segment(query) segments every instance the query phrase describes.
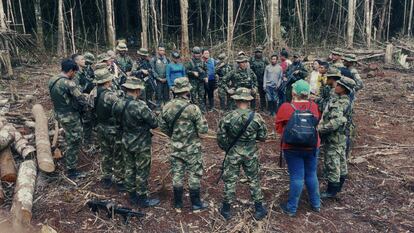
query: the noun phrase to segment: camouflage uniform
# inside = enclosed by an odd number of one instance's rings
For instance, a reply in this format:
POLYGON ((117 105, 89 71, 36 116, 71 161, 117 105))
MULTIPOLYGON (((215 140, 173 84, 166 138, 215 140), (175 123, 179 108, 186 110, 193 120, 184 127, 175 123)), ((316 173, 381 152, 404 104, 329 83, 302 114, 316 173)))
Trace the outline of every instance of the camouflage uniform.
MULTIPOLYGON (((190 81, 191 87, 192 85, 191 94, 191 99, 193 103, 200 107, 201 111, 204 112, 206 111, 205 99, 204 98, 206 93, 205 89, 205 85, 206 83, 205 78, 207 78, 207 67, 205 62, 200 58, 200 59, 193 58, 188 62, 184 64, 187 75, 190 81), (197 77, 192 73, 194 72, 198 72, 198 77, 197 77)), ((193 53, 201 53, 201 49, 197 47, 193 48, 193 53)))
MULTIPOLYGON (((118 54, 115 60, 115 62, 124 73, 129 72, 132 70, 133 62, 133 60, 126 54, 123 55, 119 54, 118 54)), ((127 44, 120 42, 116 48, 117 51, 129 51, 126 45, 127 44)))
POLYGON ((289 66, 286 71, 286 76, 288 80, 288 83, 287 83, 285 92, 286 102, 291 102, 292 98, 292 84, 301 79, 305 79, 307 77, 308 73, 304 65, 301 61, 298 61, 294 62, 290 65, 289 66), (299 72, 296 74, 294 74, 296 70, 297 71, 299 72))
POLYGON ((166 68, 169 63, 170 63, 169 59, 165 57, 156 56, 152 58, 151 63, 152 67, 154 70, 153 74, 155 79, 157 80, 157 104, 160 105, 161 103, 165 103, 169 101, 169 89, 168 84, 166 78, 166 68))
MULTIPOLYGON (((266 106, 266 94, 264 89, 263 88, 263 82, 264 72, 267 65, 269 65, 269 60, 265 57, 257 58, 254 56, 255 57, 251 57, 249 63, 251 68, 255 74, 257 79, 259 96, 260 98, 260 108, 262 111, 265 110, 266 106)), ((258 47, 259 48, 256 48, 255 52, 262 52, 262 49, 258 47)), ((254 99, 252 108, 255 109, 255 105, 256 99, 255 101, 254 99)))
POLYGON ((230 72, 231 72, 232 68, 232 67, 226 60, 225 62, 226 56, 225 54, 220 54, 218 58, 221 59, 219 63, 216 67, 216 74, 218 77, 218 93, 220 101, 220 106, 222 110, 228 110, 228 106, 229 98, 228 94, 226 90, 226 85, 224 81, 224 76, 230 72))
MULTIPOLYGON (((333 95, 334 95, 334 88, 325 83, 325 84, 320 87, 319 96, 315 99, 315 103, 317 103, 318 107, 320 112, 324 112, 324 111, 333 95)), ((330 70, 329 70, 326 76, 327 79, 333 79, 338 80, 342 77, 339 71, 340 70, 332 69, 330 70)))
POLYGON ((141 56, 136 62, 133 70, 132 75, 144 81, 145 83, 145 90, 143 90, 142 96, 143 96, 148 106, 149 105, 150 106, 152 100, 155 93, 155 91, 151 84, 150 79, 147 78, 151 75, 152 75, 152 70, 153 68, 148 58, 149 55, 148 50, 141 48, 137 53, 141 56), (148 74, 144 74, 144 70, 148 71, 148 74))
POLYGON ((54 110, 57 119, 65 131, 65 137, 67 145, 65 156, 64 156, 67 170, 71 170, 76 169, 79 151, 81 146, 83 134, 83 129, 81 123, 80 111, 87 103, 87 99, 86 95, 82 94, 80 90, 74 81, 63 74, 50 79, 48 84, 51 98, 54 106, 54 110))

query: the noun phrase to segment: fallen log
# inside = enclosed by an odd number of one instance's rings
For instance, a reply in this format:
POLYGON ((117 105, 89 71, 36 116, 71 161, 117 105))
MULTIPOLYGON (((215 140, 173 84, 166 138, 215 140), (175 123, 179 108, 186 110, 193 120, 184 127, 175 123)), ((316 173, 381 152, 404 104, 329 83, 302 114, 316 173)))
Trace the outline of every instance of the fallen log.
POLYGON ((55 159, 59 159, 63 157, 61 152, 59 148, 56 146, 58 146, 59 130, 59 125, 57 120, 56 119, 54 123, 55 127, 52 143, 53 158, 55 159))
POLYGON ((53 172, 55 169, 55 165, 53 160, 51 151, 51 147, 48 134, 48 122, 43 108, 41 104, 37 104, 32 107, 32 112, 35 118, 35 131, 36 143, 37 159, 39 167, 42 171, 49 172, 53 172))
POLYGON ((37 173, 36 165, 33 160, 29 160, 22 162, 19 168, 17 181, 15 189, 12 203, 11 212, 13 219, 13 225, 17 230, 21 227, 30 223, 32 216, 32 212, 33 198, 37 173))
POLYGON ((5 197, 1 182, 0 183, 0 204, 3 204, 4 202, 5 197))
POLYGON ((3 181, 12 182, 16 182, 17 174, 16 170, 16 166, 10 147, 8 147, 0 152, 0 179, 3 181))
POLYGON ((3 150, 9 146, 14 140, 14 132, 16 131, 14 127, 11 125, 5 125, 0 131, 0 151, 3 150))
POLYGON ((23 158, 24 159, 30 154, 36 151, 36 150, 33 146, 29 145, 29 144, 28 140, 24 137, 22 135, 19 131, 16 130, 15 133, 15 141, 13 145, 13 147, 19 155, 21 155, 23 158))

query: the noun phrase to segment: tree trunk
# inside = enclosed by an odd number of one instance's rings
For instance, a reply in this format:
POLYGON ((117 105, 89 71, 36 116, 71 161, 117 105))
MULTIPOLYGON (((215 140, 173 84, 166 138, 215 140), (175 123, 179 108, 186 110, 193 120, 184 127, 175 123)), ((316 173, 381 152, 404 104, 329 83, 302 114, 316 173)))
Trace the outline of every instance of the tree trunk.
POLYGON ((406 21, 407 21, 406 17, 407 13, 407 0, 404 0, 404 10, 403 23, 402 34, 405 35, 406 25, 406 21))
POLYGON ((257 44, 256 43, 256 0, 254 0, 253 3, 252 21, 252 31, 253 45, 257 44))
POLYGON ((157 13, 156 9, 155 0, 151 0, 151 7, 153 16, 154 24, 153 22, 154 27, 154 31, 155 31, 154 35, 155 39, 155 47, 158 47, 159 45, 159 35, 158 24, 157 13))
POLYGON ((308 13, 309 7, 308 0, 304 0, 305 14, 304 26, 305 42, 306 46, 308 43, 308 17, 309 17, 308 13))
POLYGON ((389 40, 389 32, 390 28, 391 14, 392 4, 392 0, 390 0, 389 4, 388 13, 387 28, 387 32, 386 39, 388 43, 389 40))
POLYGON ((67 55, 66 47, 66 42, 64 25, 63 8, 63 0, 58 0, 58 37, 57 50, 57 54, 62 57, 67 55))
POLYGON ((40 0, 35 0, 34 3, 35 14, 36 24, 36 34, 37 44, 40 50, 44 51, 45 50, 44 43, 43 23, 43 20, 41 10, 40 0))
POLYGON ((10 125, 5 125, 0 131, 0 151, 5 149, 13 142, 15 138, 14 137, 14 133, 13 129, 16 130, 10 125))
POLYGON ((4 202, 5 197, 3 189, 1 182, 0 183, 0 204, 3 204, 4 202))
POLYGON ((181 24, 181 52, 183 57, 188 57, 189 53, 189 44, 188 25, 188 0, 180 0, 180 4, 181 24))
POLYGON ((299 0, 296 0, 296 4, 294 5, 296 5, 297 15, 299 23, 299 25, 302 41, 302 45, 305 45, 306 42, 305 41, 304 31, 303 22, 302 16, 301 5, 299 0))
POLYGON ((388 45, 387 43, 385 57, 385 62, 386 64, 390 64, 392 63, 393 53, 393 44, 389 43, 388 45))
POLYGON ((383 38, 384 26, 385 20, 387 9, 387 5, 389 1, 388 0, 384 0, 383 3, 383 5, 381 15, 379 22, 378 30, 377 32, 377 36, 376 36, 378 40, 381 40, 383 38))
POLYGON ((280 1, 278 0, 271 0, 270 10, 269 14, 270 20, 270 51, 273 51, 276 46, 279 46, 281 42, 281 31, 280 26, 281 28, 280 15, 280 1))
POLYGON ((52 156, 51 149, 51 145, 49 140, 48 127, 48 122, 43 108, 41 104, 37 104, 33 106, 32 110, 35 120, 35 136, 36 140, 37 160, 40 169, 45 172, 53 172, 55 169, 55 165, 52 156))
POLYGON ((410 10, 408 22, 408 31, 407 31, 409 36, 413 35, 412 34, 412 20, 414 8, 414 0, 411 0, 410 10))
POLYGON ((0 1, 0 29, 1 31, 5 31, 7 28, 6 22, 6 18, 3 5, 3 1, 0 1))
POLYGON ((70 10, 71 28, 71 34, 72 50, 72 54, 75 54, 76 52, 75 38, 74 21, 73 8, 70 9, 70 10))
POLYGON ((115 26, 114 27, 113 15, 114 15, 113 11, 113 7, 112 0, 107 0, 105 1, 106 5, 106 23, 108 42, 108 46, 112 49, 114 49, 116 45, 115 26))
POLYGON ((16 170, 16 165, 10 147, 7 147, 7 148, 1 151, 0 154, 0 175, 1 181, 14 182, 12 183, 16 182, 17 175, 16 170))
MULTIPOLYGON (((159 26, 160 34, 160 41, 163 42, 164 42, 164 25, 163 8, 163 0, 160 0, 160 27, 159 26)), ((167 17, 169 16, 167 15, 166 15, 167 17)))
POLYGON ((16 232, 21 232, 21 230, 25 228, 25 226, 29 225, 32 217, 33 196, 34 196, 36 178, 37 174, 36 163, 32 160, 28 160, 21 163, 19 168, 17 180, 16 184, 12 203, 11 212, 13 219, 13 227, 16 232))
POLYGON ((347 47, 349 48, 353 48, 353 43, 355 24, 355 18, 356 4, 356 0, 349 0, 348 3, 348 13, 347 32, 347 47))
POLYGON ((227 53, 229 57, 232 57, 232 49, 233 35, 234 29, 233 31, 234 26, 233 21, 233 0, 228 0, 227 13, 228 20, 227 21, 227 53))
POLYGON ((208 0, 208 4, 207 15, 206 20, 207 18, 206 29, 207 34, 206 32, 207 37, 208 36, 211 36, 211 31, 213 30, 210 30, 211 15, 212 1, 213 0, 208 0))
POLYGON ((26 34, 25 24, 23 14, 21 0, 18 1, 19 5, 20 17, 21 21, 21 25, 23 30, 23 34, 26 34))
POLYGON ((373 0, 365 0, 364 8, 366 27, 366 29, 367 47, 369 50, 371 47, 372 29, 372 25, 373 7, 373 0))
POLYGON ((141 21, 142 32, 141 33, 141 47, 143 48, 147 48, 148 50, 148 0, 140 0, 141 21))

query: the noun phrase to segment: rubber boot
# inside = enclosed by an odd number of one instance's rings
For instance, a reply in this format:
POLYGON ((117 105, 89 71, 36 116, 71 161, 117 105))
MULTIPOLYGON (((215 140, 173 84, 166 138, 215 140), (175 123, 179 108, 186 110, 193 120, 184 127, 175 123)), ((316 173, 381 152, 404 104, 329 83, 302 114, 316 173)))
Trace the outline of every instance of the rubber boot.
POLYGON ((103 178, 102 181, 102 187, 105 189, 110 189, 112 185, 112 179, 110 178, 103 178))
POLYGON ((192 205, 192 211, 199 211, 207 208, 208 206, 208 204, 201 201, 200 196, 200 189, 190 189, 190 197, 192 205))
POLYGON ((183 198, 182 200, 183 192, 183 187, 173 187, 174 197, 174 208, 175 208, 177 212, 181 212, 181 210, 183 207, 183 198))
POLYGON ((260 220, 264 218, 267 214, 267 210, 262 204, 262 202, 255 202, 255 210, 254 217, 256 220, 260 220))
POLYGON ((160 200, 155 198, 153 199, 148 198, 146 194, 142 195, 139 195, 138 198, 138 205, 143 208, 152 207, 160 204, 160 200))
POLYGON ((324 199, 325 198, 334 198, 338 192, 340 188, 340 183, 338 182, 339 183, 328 182, 327 190, 326 191, 321 193, 320 196, 320 197, 324 199))
POLYGON ((220 213, 225 219, 226 220, 230 220, 231 218, 231 207, 230 203, 224 202, 222 204, 221 210, 220 208, 220 213))
POLYGON ((129 200, 130 204, 134 205, 138 205, 138 197, 136 192, 130 192, 129 195, 129 200))
POLYGON ((345 176, 340 176, 340 179, 338 192, 341 192, 342 191, 342 187, 343 187, 345 180, 346 182, 347 176, 348 175, 343 175, 345 176))

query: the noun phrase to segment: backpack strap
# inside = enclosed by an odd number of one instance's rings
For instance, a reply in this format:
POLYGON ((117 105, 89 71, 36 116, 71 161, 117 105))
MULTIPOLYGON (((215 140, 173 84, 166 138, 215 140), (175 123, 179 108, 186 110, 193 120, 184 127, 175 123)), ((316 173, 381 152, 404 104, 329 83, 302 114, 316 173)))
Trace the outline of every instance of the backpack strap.
POLYGON ((60 76, 59 78, 54 81, 49 89, 49 91, 52 91, 55 86, 59 80, 63 79, 64 78, 66 77, 60 76))
POLYGON ((180 117, 185 109, 190 105, 192 104, 190 103, 188 103, 182 107, 176 114, 171 122, 170 127, 171 131, 170 131, 172 135, 174 128, 174 126, 176 122, 180 117))
POLYGON ((251 111, 249 114, 247 121, 244 124, 242 128, 238 133, 231 143, 230 144, 226 151, 226 155, 230 150, 234 145, 235 145, 242 135, 246 132, 247 128, 252 121, 254 117, 255 113, 254 111, 251 111))

